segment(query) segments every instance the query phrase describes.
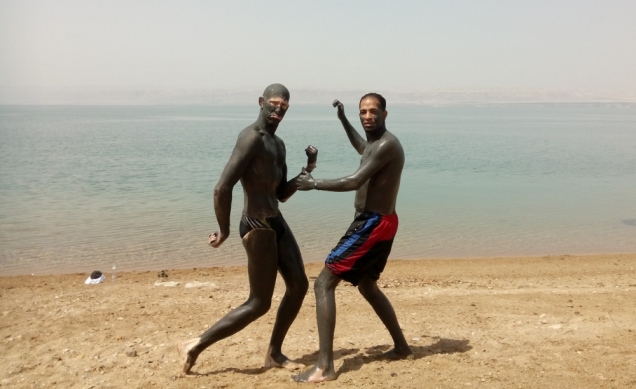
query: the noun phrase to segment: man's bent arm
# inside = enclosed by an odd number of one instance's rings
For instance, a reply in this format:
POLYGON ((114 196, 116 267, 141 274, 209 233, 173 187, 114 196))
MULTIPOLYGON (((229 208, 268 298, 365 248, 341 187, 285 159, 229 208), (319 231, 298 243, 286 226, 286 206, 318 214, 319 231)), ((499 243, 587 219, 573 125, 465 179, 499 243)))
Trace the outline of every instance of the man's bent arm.
POLYGON ((282 178, 280 183, 277 189, 277 196, 278 200, 284 203, 297 191, 297 187, 296 182, 297 176, 288 181, 287 180, 287 165, 285 164, 282 170, 282 178))
POLYGON ((332 106, 337 107, 337 115, 342 124, 349 139, 351 144, 358 153, 358 154, 362 155, 364 150, 365 145, 365 141, 363 137, 358 133, 345 116, 343 104, 339 100, 335 99, 332 106))
POLYGON ((280 202, 285 202, 296 192, 298 187, 296 183, 297 178, 301 175, 307 173, 311 173, 316 166, 318 151, 315 147, 309 145, 305 150, 307 157, 307 166, 303 169, 299 175, 295 177, 288 181, 286 181, 287 175, 287 167, 286 163, 283 167, 281 183, 277 189, 277 197, 280 202))
POLYGON ((395 153, 393 144, 385 142, 379 146, 369 158, 362 163, 356 172, 348 176, 330 180, 324 179, 314 179, 310 177, 306 177, 302 176, 298 177, 298 190, 310 190, 312 189, 337 192, 352 191, 357 190, 365 184, 369 179, 394 158, 395 153))

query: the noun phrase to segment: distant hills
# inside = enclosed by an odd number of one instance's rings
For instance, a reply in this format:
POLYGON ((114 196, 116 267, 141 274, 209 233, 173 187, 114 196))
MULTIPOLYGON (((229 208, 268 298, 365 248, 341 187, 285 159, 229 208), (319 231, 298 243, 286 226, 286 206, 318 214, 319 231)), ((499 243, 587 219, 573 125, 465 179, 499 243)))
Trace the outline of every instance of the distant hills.
MULTIPOLYGON (((391 104, 434 105, 457 105, 523 103, 636 103, 636 91, 563 91, 544 89, 514 88, 484 89, 439 89, 408 91, 374 90, 335 90, 295 89, 290 85, 292 103, 302 105, 331 103, 334 98, 349 102, 355 101, 368 92, 378 92, 384 95, 391 104)), ((58 88, 26 87, 22 88, 0 86, 0 104, 5 105, 243 105, 255 103, 262 92, 262 88, 212 89, 137 88, 109 87, 97 87, 93 86, 58 88)))

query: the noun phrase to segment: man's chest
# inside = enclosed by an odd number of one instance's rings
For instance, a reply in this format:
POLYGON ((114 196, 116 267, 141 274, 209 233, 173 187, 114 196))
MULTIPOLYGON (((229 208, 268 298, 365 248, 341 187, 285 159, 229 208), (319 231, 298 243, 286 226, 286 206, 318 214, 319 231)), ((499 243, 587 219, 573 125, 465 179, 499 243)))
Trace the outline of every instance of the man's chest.
POLYGON ((284 147, 280 142, 273 138, 269 137, 264 137, 263 139, 262 146, 260 152, 260 157, 273 163, 278 166, 282 166, 285 160, 285 152, 284 147))

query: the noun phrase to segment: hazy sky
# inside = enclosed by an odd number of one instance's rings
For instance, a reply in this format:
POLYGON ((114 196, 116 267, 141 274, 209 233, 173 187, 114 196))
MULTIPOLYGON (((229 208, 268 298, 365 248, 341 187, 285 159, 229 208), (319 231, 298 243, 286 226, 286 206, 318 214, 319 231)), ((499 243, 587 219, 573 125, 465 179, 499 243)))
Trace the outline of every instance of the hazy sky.
POLYGON ((272 82, 281 82, 289 87, 330 90, 363 89, 410 91, 434 88, 542 88, 568 90, 636 91, 636 0, 565 0, 383 1, 333 0, 205 1, 93 1, 87 0, 67 1, 0 0, 0 88, 34 87, 197 88, 261 88, 272 82))

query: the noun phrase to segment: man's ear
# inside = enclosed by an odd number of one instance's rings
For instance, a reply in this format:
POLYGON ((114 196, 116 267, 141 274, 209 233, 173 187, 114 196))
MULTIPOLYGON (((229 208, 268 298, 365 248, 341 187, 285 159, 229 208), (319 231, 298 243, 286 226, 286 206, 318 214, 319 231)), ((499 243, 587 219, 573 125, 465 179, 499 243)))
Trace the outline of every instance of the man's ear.
POLYGON ((261 97, 259 97, 259 105, 262 109, 263 107, 264 99, 261 95, 261 97))
POLYGON ((384 110, 386 111, 383 111, 383 118, 384 116, 385 120, 388 115, 388 111, 384 110))

